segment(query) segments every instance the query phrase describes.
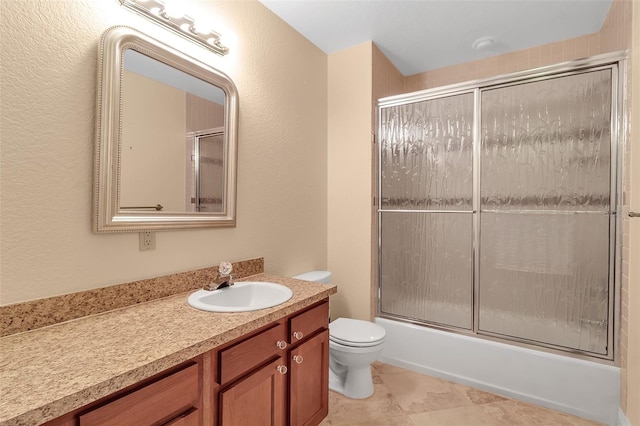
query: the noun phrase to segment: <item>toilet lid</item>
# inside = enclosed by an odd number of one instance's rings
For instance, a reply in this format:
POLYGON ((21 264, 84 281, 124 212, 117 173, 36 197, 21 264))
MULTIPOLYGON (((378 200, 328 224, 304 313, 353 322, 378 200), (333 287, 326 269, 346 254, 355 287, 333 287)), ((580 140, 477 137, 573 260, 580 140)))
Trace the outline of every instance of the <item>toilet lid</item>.
POLYGON ((326 283, 326 284, 330 283, 332 275, 330 271, 326 271, 316 270, 318 271, 313 271, 294 276, 293 278, 302 280, 322 283, 326 283))
POLYGON ((376 344, 385 338, 385 329, 373 322, 346 318, 338 318, 329 324, 330 334, 330 340, 342 344, 349 346, 371 346, 376 344))

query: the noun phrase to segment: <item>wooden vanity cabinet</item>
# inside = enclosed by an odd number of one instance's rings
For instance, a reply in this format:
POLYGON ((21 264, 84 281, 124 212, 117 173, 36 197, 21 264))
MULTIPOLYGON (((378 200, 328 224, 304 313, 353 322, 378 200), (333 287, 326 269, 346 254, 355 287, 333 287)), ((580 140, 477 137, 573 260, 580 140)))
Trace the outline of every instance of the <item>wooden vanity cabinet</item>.
POLYGON ((258 330, 130 387, 48 422, 46 426, 232 426, 316 426, 328 413, 328 369, 329 357, 328 300, 317 304, 267 325, 258 330))
POLYGON ((324 302, 303 312, 295 314, 270 328, 218 352, 220 387, 218 395, 218 426, 316 426, 328 413, 328 364, 329 356, 328 333, 328 302, 324 302))

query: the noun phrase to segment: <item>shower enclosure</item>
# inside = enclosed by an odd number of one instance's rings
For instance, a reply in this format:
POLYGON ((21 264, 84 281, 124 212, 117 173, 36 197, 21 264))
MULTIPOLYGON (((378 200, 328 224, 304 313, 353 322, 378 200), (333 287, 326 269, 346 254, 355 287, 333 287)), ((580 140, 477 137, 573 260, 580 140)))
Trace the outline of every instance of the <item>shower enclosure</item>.
POLYGON ((186 178, 185 205, 186 211, 199 212, 222 212, 224 208, 225 167, 223 159, 225 158, 225 149, 224 145, 225 135, 223 128, 213 128, 186 133, 186 178))
POLYGON ((617 168, 620 62, 610 59, 585 61, 534 73, 519 73, 511 76, 386 98, 379 102, 378 251, 380 316, 552 348, 607 359, 613 358, 616 245, 617 168))

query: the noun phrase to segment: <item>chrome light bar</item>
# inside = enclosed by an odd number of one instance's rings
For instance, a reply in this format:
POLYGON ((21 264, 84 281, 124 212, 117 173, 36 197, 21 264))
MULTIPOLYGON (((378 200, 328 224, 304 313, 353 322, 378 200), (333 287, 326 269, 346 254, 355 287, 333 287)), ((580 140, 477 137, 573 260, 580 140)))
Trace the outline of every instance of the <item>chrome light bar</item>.
POLYGON ((171 16, 167 11, 164 2, 160 0, 116 0, 123 6, 138 14, 147 18, 158 24, 171 30, 179 35, 188 39, 223 56, 229 52, 229 48, 222 45, 220 41, 221 35, 212 30, 206 33, 199 32, 196 28, 194 19, 186 15, 178 17, 171 16))

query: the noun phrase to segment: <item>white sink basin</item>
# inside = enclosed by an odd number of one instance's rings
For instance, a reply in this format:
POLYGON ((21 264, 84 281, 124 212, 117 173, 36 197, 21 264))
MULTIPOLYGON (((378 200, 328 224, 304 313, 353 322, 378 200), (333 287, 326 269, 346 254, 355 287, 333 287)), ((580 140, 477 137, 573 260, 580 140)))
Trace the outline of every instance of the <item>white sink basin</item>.
POLYGON ((258 310, 276 306, 285 302, 291 298, 293 293, 288 287, 276 283, 268 282, 256 282, 247 281, 243 282, 237 282, 233 286, 213 291, 199 290, 191 294, 188 298, 189 305, 197 309, 214 312, 242 312, 258 310))

